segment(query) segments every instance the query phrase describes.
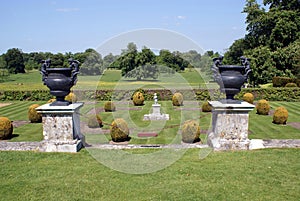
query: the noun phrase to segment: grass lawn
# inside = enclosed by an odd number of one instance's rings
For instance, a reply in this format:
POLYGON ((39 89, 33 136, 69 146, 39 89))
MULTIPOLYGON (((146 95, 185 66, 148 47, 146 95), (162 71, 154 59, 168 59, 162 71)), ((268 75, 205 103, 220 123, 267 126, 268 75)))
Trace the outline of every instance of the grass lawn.
MULTIPOLYGON (((182 88, 213 88, 217 87, 216 84, 212 83, 205 84, 205 83, 198 70, 187 70, 183 72, 172 75, 165 74, 161 74, 157 80, 152 80, 152 79, 140 81, 136 81, 136 79, 126 78, 121 78, 121 70, 106 70, 102 75, 98 76, 83 76, 79 75, 77 84, 74 87, 74 89, 89 89, 93 90, 98 89, 113 89, 115 88, 122 89, 151 88, 178 88, 179 85, 181 89, 182 88)), ((48 89, 42 82, 42 77, 39 71, 29 71, 28 73, 22 74, 11 74, 4 82, 0 82, 0 90, 33 90, 48 89)))
MULTIPOLYGON (((0 200, 53 200, 57 201, 78 200, 99 200, 103 201, 118 200, 142 201, 155 200, 214 200, 299 200, 300 194, 300 149, 274 149, 250 151, 228 152, 216 152, 209 154, 205 159, 199 160, 199 149, 189 149, 184 156, 170 166, 160 171, 148 174, 134 175, 115 171, 97 162, 87 151, 83 150, 76 154, 56 153, 21 152, 0 152, 0 162, 1 166, 0 175, 2 180, 0 186, 0 200)), ((139 150, 131 151, 138 154, 139 150)))
MULTIPOLYGON (((205 143, 207 135, 206 135, 211 123, 211 113, 203 113, 198 109, 199 105, 197 102, 187 102, 186 100, 184 107, 173 107, 170 101, 161 101, 162 109, 164 113, 170 114, 171 120, 159 122, 142 121, 144 114, 150 113, 152 103, 148 100, 144 106, 137 107, 127 102, 115 102, 117 108, 117 112, 104 112, 103 109, 104 102, 99 102, 95 104, 85 104, 81 111, 81 120, 87 122, 87 117, 91 110, 102 111, 99 112, 103 122, 105 123, 104 127, 97 133, 84 132, 84 134, 88 143, 107 143, 110 139, 110 135, 101 131, 109 130, 109 125, 113 120, 115 118, 125 118, 130 129, 130 136, 132 137, 131 144, 161 144, 178 143, 181 139, 179 133, 181 124, 186 120, 195 119, 199 120, 202 133, 200 137, 205 143), (152 138, 140 138, 136 135, 140 132, 155 132, 159 134, 158 137, 152 138)), ((255 109, 250 113, 249 124, 249 139, 300 139, 300 131, 290 125, 283 126, 281 125, 276 125, 272 123, 272 116, 267 116, 257 115, 255 109)), ((0 116, 5 116, 14 121, 28 121, 27 114, 28 107, 34 103, 42 104, 45 102, 13 101, 11 105, 0 108, 0 116)), ((42 123, 36 124, 27 124, 14 129, 14 137, 9 141, 40 141, 42 138, 42 123)), ((299 102, 271 102, 272 111, 279 106, 285 106, 289 112, 289 117, 288 122, 300 122, 300 112, 298 108, 299 102)))

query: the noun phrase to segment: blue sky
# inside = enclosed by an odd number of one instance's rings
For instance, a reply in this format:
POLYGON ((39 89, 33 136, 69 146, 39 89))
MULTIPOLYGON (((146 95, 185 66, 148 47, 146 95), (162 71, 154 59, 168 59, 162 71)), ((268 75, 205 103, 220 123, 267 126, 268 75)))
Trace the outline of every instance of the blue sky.
POLYGON ((225 49, 229 47, 234 40, 241 38, 245 35, 246 31, 245 19, 246 15, 241 12, 245 4, 245 0, 25 0, 0 0, 0 18, 2 19, 0 35, 0 54, 4 53, 10 48, 16 47, 21 49, 25 52, 43 51, 58 52, 82 52, 88 48, 93 48, 97 49, 100 45, 114 37, 126 32, 130 32, 134 30, 147 29, 151 28, 167 30, 181 34, 185 36, 193 41, 205 50, 212 50, 224 53, 225 49))

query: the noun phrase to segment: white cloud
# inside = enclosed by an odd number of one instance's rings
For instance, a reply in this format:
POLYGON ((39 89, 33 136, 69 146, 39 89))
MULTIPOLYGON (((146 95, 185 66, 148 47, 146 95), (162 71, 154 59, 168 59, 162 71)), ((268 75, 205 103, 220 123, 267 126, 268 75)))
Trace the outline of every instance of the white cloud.
POLYGON ((57 8, 56 11, 59 12, 74 12, 79 11, 79 8, 57 8))
POLYGON ((177 19, 183 20, 187 18, 186 16, 179 15, 178 14, 177 19))

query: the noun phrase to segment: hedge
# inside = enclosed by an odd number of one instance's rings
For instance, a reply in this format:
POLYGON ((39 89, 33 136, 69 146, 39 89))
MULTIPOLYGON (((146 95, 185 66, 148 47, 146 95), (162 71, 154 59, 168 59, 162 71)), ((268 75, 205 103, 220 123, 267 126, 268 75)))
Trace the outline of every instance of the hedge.
MULTIPOLYGON (((217 100, 225 97, 225 95, 220 93, 219 89, 209 89, 180 90, 158 89, 144 89, 145 94, 144 95, 146 101, 153 101, 154 93, 157 93, 158 99, 159 100, 163 101, 172 99, 172 95, 176 92, 182 93, 184 100, 196 100, 200 101, 207 100, 217 100)), ((236 94, 236 99, 242 100, 243 95, 246 93, 252 93, 255 100, 265 99, 269 101, 281 101, 300 102, 300 88, 244 88, 237 96, 236 94)), ((74 92, 79 100, 107 101, 112 100, 130 100, 134 91, 130 90, 88 90, 76 90, 74 92)), ((3 101, 23 100, 32 101, 47 101, 53 97, 49 92, 49 90, 35 90, 31 91, 0 91, 0 100, 3 101)))
POLYGON ((298 87, 300 87, 300 79, 284 77, 273 77, 272 82, 273 83, 273 87, 284 87, 287 86, 285 85, 289 83, 293 83, 297 84, 298 87))

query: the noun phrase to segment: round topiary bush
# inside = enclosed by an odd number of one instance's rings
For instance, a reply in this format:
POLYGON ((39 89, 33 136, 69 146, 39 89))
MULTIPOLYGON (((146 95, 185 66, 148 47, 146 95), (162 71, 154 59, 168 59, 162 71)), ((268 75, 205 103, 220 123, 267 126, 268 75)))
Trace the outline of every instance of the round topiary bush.
POLYGON ((297 84, 295 83, 288 83, 284 86, 287 87, 297 87, 297 84))
POLYGON ((270 110, 270 106, 268 101, 264 99, 260 100, 259 100, 256 106, 257 112, 257 114, 262 115, 268 115, 270 110))
POLYGON ((13 125, 11 121, 6 117, 0 117, 0 140, 3 140, 8 138, 12 136, 13 130, 13 125))
POLYGON ((173 106, 182 106, 183 104, 183 95, 181 93, 177 92, 178 93, 174 93, 174 95, 172 97, 172 102, 173 106))
POLYGON ((252 93, 245 93, 243 96, 243 101, 245 101, 251 104, 253 104, 254 100, 254 97, 252 93))
POLYGON ((52 103, 56 101, 56 99, 54 98, 51 99, 46 102, 48 103, 52 103))
POLYGON ((188 120, 190 121, 186 121, 182 127, 182 141, 186 143, 192 143, 199 142, 200 140, 200 127, 197 121, 195 120, 188 120))
POLYGON ((143 93, 142 93, 138 91, 136 92, 135 92, 132 98, 133 102, 133 103, 135 106, 139 106, 144 105, 144 97, 143 93))
POLYGON ((129 129, 125 120, 121 118, 116 118, 112 123, 110 129, 110 133, 112 140, 112 141, 117 142, 121 142, 128 141, 130 140, 129 133, 129 129))
POLYGON ((210 106, 208 102, 209 101, 206 101, 202 104, 201 109, 202 107, 202 112, 211 112, 212 110, 211 104, 210 106))
POLYGON ((77 101, 77 96, 72 92, 70 92, 65 98, 65 100, 71 103, 76 103, 77 101))
POLYGON ((42 115, 39 113, 37 113, 36 108, 40 106, 41 105, 36 104, 32 104, 34 105, 29 106, 28 111, 28 118, 31 123, 41 123, 42 121, 42 115))
POLYGON ((117 109, 116 108, 113 102, 112 101, 108 101, 104 104, 104 108, 105 112, 113 112, 117 109))
POLYGON ((286 108, 284 107, 280 107, 276 108, 276 109, 273 116, 273 123, 278 124, 286 124, 288 117, 288 112, 286 108))
POLYGON ((88 119, 88 127, 91 128, 100 128, 98 127, 102 128, 103 126, 102 121, 100 115, 93 114, 89 116, 88 119))

